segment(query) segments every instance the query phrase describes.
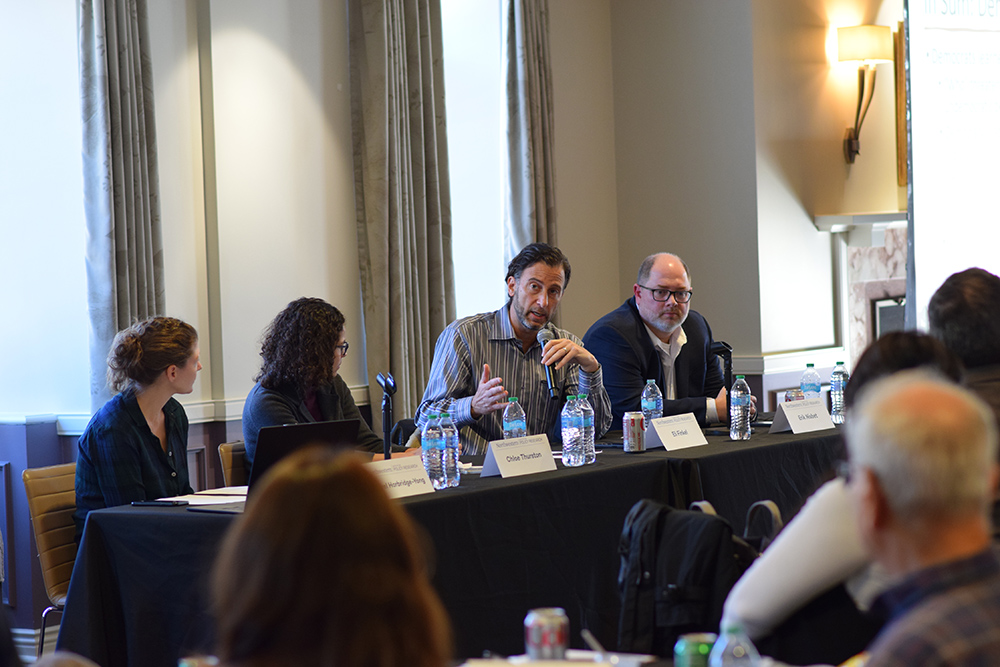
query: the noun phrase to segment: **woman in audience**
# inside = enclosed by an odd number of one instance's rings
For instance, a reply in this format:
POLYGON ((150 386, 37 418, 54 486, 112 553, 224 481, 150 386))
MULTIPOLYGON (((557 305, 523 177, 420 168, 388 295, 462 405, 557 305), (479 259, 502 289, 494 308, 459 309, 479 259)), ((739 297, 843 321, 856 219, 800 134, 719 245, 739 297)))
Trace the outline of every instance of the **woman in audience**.
POLYGON ((362 450, 377 453, 375 458, 382 459, 383 439, 372 431, 360 414, 347 385, 338 373, 349 347, 344 334, 345 318, 339 310, 322 299, 304 297, 291 302, 275 318, 264 333, 261 352, 262 365, 244 405, 242 424, 248 467, 253 463, 260 429, 264 427, 318 421, 356 419, 360 421, 357 446, 362 450))
MULTIPOLYGON (((869 567, 869 560, 858 537, 844 479, 836 478, 822 486, 809 498, 801 510, 735 585, 725 603, 722 626, 731 621, 740 624, 754 641, 764 637, 811 600, 842 583, 858 608, 864 610, 885 587, 884 577, 869 567)), ((862 354, 845 391, 845 400, 850 420, 850 409, 863 386, 875 379, 909 368, 928 367, 957 382, 962 379, 962 363, 937 340, 927 335, 913 332, 894 332, 882 336, 862 354)), ((837 641, 836 627, 822 628, 837 641)))
POLYGON ((191 325, 171 317, 155 317, 134 324, 116 335, 108 357, 108 384, 117 394, 94 415, 79 441, 75 484, 77 539, 81 534, 88 511, 140 501, 191 493, 187 465, 188 422, 184 409, 172 395, 191 393, 200 368, 197 332, 191 325))
POLYGON ((389 499, 377 478, 353 455, 334 452, 325 447, 309 447, 294 453, 276 464, 264 478, 259 489, 225 537, 213 571, 212 592, 217 625, 218 656, 225 667, 267 667, 283 665, 338 667, 444 667, 450 659, 450 629, 444 610, 429 582, 415 526, 400 506, 389 499))

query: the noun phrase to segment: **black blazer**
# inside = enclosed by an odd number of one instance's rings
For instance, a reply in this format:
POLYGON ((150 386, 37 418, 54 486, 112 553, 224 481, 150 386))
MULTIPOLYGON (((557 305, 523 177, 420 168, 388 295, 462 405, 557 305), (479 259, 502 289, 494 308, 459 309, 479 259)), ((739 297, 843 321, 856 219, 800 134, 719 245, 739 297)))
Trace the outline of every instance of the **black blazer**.
MULTIPOLYGON (((614 427, 621 423, 624 412, 641 410, 641 394, 647 379, 654 379, 665 397, 663 368, 660 359, 634 303, 634 297, 593 324, 583 338, 584 345, 601 363, 603 371, 603 382, 612 404, 614 427)), ((711 352, 713 341, 711 330, 704 317, 691 309, 682 327, 688 339, 674 363, 677 399, 664 401, 664 416, 693 412, 701 427, 706 425, 706 398, 715 399, 724 383, 718 357, 711 352)))

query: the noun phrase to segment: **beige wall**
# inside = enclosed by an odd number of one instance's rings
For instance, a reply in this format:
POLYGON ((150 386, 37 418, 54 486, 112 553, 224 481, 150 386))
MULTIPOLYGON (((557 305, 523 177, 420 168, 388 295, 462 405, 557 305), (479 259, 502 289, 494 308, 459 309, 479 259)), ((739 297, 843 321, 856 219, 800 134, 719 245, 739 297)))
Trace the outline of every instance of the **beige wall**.
POLYGON ((550 0, 550 42, 555 113, 555 169, 558 218, 558 244, 570 259, 573 269, 571 284, 560 306, 563 326, 581 337, 595 320, 621 303, 624 298, 619 279, 619 249, 615 167, 615 151, 610 10, 609 0, 550 0))
MULTIPOLYGON (((266 325, 287 302, 300 296, 319 296, 333 302, 346 314, 348 339, 357 344, 340 371, 350 386, 365 383, 354 206, 347 50, 346 8, 342 5, 314 0, 213 0, 211 7, 211 59, 213 80, 219 256, 215 267, 206 253, 198 67, 198 48, 195 3, 153 2, 151 9, 154 72, 167 275, 168 310, 195 323, 201 334, 203 356, 208 349, 207 336, 222 342, 224 395, 236 412, 259 365, 259 336, 266 325), (207 274, 216 270, 220 286, 221 331, 209 329, 207 274)), ((207 362, 200 385, 191 401, 211 399, 207 362)))

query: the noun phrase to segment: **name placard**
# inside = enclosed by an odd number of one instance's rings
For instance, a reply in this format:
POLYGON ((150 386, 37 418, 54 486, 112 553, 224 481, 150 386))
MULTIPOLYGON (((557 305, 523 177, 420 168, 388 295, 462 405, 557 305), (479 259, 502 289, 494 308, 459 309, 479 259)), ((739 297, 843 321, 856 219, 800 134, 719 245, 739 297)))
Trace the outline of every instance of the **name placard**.
POLYGON ((379 479, 390 497, 398 498, 429 493, 434 491, 420 456, 408 456, 379 461, 374 461, 368 464, 379 479))
POLYGON ((798 434, 834 428, 831 418, 822 399, 809 399, 805 400, 779 403, 769 433, 776 433, 791 430, 794 434, 798 434))
POLYGON ((490 441, 481 474, 484 477, 500 475, 504 478, 556 470, 556 464, 546 435, 534 435, 523 437, 490 441))
POLYGON ((672 451, 689 447, 708 444, 693 413, 685 413, 685 414, 663 417, 652 420, 650 424, 652 428, 647 428, 645 435, 645 448, 649 449, 662 446, 668 451, 672 451))

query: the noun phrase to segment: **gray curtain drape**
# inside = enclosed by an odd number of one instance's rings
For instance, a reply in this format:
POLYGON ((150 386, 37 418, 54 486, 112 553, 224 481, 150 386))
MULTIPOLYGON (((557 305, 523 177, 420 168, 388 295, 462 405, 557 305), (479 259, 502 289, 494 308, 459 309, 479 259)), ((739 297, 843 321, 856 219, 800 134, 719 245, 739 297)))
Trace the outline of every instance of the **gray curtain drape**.
POLYGON ((162 313, 164 305, 164 282, 151 68, 145 0, 78 0, 78 29, 83 138, 83 168, 87 234, 86 263, 90 325, 91 399, 94 411, 111 396, 106 384, 106 358, 115 333, 136 320, 162 313))
POLYGON ((502 62, 506 85, 506 119, 507 149, 504 153, 507 178, 504 217, 504 246, 506 263, 526 245, 535 241, 556 244, 556 222, 554 173, 553 104, 548 28, 548 0, 503 0, 502 25, 502 62))
POLYGON ((349 0, 351 101, 358 241, 369 383, 376 432, 381 432, 380 389, 374 377, 380 372, 392 372, 398 388, 394 401, 395 419, 413 416, 428 378, 433 349, 439 333, 455 316, 449 187, 446 138, 440 0, 349 0))

